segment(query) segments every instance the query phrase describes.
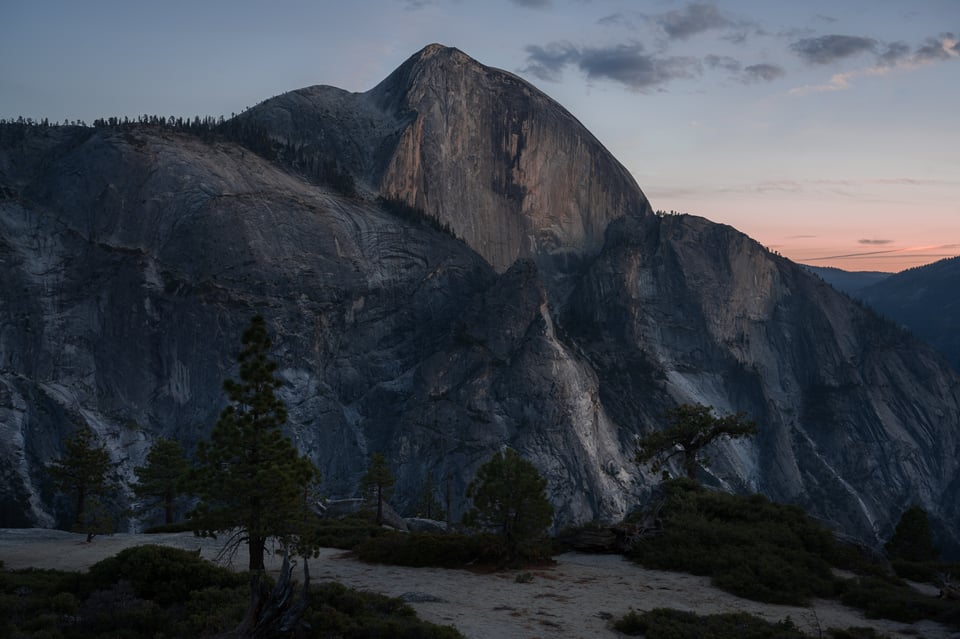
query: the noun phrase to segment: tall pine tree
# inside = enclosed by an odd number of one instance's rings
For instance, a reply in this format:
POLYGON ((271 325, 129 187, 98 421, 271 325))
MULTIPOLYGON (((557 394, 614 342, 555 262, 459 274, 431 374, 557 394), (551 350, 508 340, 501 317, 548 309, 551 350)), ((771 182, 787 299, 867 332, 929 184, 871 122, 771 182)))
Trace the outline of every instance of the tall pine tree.
POLYGON ((189 463, 178 441, 161 438, 151 447, 144 466, 136 467, 137 483, 133 485, 134 492, 141 499, 147 500, 152 507, 158 503, 163 506, 165 524, 174 524, 174 508, 176 499, 181 493, 183 482, 189 469, 189 463))
MULTIPOLYGON (((91 499, 104 495, 111 485, 108 475, 110 468, 109 454, 103 445, 97 442, 96 436, 88 424, 84 424, 65 443, 65 451, 61 458, 48 464, 48 470, 58 489, 63 493, 72 494, 75 499, 74 528, 88 534, 89 542, 95 533, 104 532, 103 526, 99 525, 102 517, 90 517, 86 511, 91 499), (92 522, 98 525, 86 525, 92 522)), ((98 503, 98 512, 102 509, 98 503)))
POLYGON ((263 572, 265 547, 268 539, 276 539, 285 547, 303 551, 309 537, 307 525, 310 515, 306 500, 310 485, 319 479, 319 472, 308 458, 301 455, 280 429, 288 417, 285 405, 275 392, 282 383, 273 376, 277 365, 267 357, 272 344, 263 317, 257 314, 241 337, 243 348, 237 357, 239 364, 239 381, 228 379, 223 386, 231 403, 222 411, 208 441, 200 442, 197 450, 198 466, 191 474, 191 486, 201 500, 189 516, 195 531, 202 535, 212 536, 217 533, 240 530, 236 543, 247 542, 250 571, 263 572))
POLYGON ((389 498, 396 478, 390 473, 385 457, 379 453, 374 453, 367 471, 361 480, 361 487, 365 497, 376 502, 376 525, 383 525, 383 505, 385 500, 389 498))

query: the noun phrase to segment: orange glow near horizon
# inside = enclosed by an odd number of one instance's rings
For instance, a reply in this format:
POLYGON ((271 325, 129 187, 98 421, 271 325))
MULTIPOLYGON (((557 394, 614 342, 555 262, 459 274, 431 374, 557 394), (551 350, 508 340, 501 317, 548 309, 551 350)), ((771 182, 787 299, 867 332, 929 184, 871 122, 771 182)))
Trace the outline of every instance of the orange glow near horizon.
POLYGON ((905 204, 906 196, 891 200, 839 198, 832 200, 819 194, 800 193, 792 194, 793 198, 732 195, 718 191, 710 193, 669 197, 678 211, 699 215, 716 222, 730 225, 765 246, 797 263, 836 268, 848 271, 876 271, 894 273, 960 255, 960 214, 952 189, 943 189, 905 204), (923 215, 910 215, 908 210, 923 210, 923 215))
POLYGON ((921 246, 875 251, 867 251, 842 254, 822 255, 823 251, 813 251, 801 248, 771 247, 795 262, 817 266, 833 267, 848 271, 865 271, 898 272, 960 255, 956 245, 938 245, 934 246, 921 246))

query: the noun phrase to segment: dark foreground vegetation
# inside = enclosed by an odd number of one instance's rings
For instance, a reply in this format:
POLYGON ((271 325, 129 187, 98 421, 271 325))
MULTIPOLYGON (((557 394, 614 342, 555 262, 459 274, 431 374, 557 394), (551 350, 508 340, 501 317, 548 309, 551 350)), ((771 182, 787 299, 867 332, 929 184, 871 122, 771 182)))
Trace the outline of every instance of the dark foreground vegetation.
POLYGON ((343 518, 319 520, 317 545, 352 551, 361 561, 415 567, 469 568, 493 569, 540 565, 551 562, 552 549, 551 540, 546 537, 537 537, 522 541, 512 553, 501 535, 489 533, 467 534, 463 533, 437 532, 402 533, 374 525, 369 513, 362 511, 343 518))
MULTIPOLYGON (((807 605, 814 597, 839 599, 842 604, 862 610, 868 618, 883 618, 908 623, 926 619, 960 629, 960 601, 924 594, 909 586, 905 579, 938 585, 946 592, 945 579, 960 573, 960 565, 934 561, 908 561, 897 559, 889 563, 858 548, 838 541, 831 532, 807 517, 801 508, 773 503, 758 494, 745 497, 710 491, 687 479, 664 483, 664 494, 659 506, 660 529, 644 537, 626 554, 648 568, 680 571, 710 577, 714 586, 743 598, 776 604, 807 605)), ((742 634, 690 635, 649 635, 653 636, 747 636, 742 634)), ((793 634, 759 634, 750 636, 789 637, 793 634)))
MULTIPOLYGON (((87 574, 46 570, 0 570, 0 637, 137 639, 142 638, 214 637, 228 632, 237 626, 246 611, 250 594, 249 577, 215 565, 188 551, 150 545, 128 549, 91 567, 87 574)), ((387 637, 406 639, 451 639, 462 637, 457 631, 418 620, 412 608, 397 599, 356 591, 332 582, 311 586, 302 630, 291 637, 368 639, 387 637)))
MULTIPOLYGON (((693 613, 669 609, 656 609, 643 613, 631 612, 613 625, 618 632, 631 636, 643 636, 649 639, 806 639, 811 636, 801 632, 789 618, 776 623, 767 622, 755 616, 742 613, 729 613, 700 616, 693 613)), ((871 628, 849 628, 845 629, 830 629, 817 636, 832 639, 878 639, 883 636, 871 628)))

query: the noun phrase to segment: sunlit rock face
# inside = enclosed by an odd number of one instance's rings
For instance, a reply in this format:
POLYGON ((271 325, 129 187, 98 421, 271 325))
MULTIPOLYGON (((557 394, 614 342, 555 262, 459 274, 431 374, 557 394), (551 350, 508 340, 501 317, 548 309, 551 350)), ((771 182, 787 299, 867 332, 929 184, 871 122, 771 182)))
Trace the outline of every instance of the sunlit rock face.
POLYGON ((801 505, 839 528, 872 543, 890 534, 901 512, 915 502, 930 510, 943 546, 955 545, 960 515, 960 380, 938 355, 821 281, 734 230, 693 216, 655 216, 629 174, 567 112, 511 74, 484 67, 457 51, 431 45, 365 95, 319 86, 278 96, 238 116, 270 133, 279 160, 273 162, 225 138, 207 140, 158 127, 34 129, 21 134, 3 128, 0 148, 0 526, 49 525, 69 515, 68 504, 57 498, 43 468, 62 452, 62 439, 80 423, 90 424, 110 449, 125 487, 157 436, 176 437, 189 449, 208 434, 225 401, 221 381, 233 375, 240 334, 254 312, 268 319, 288 410, 287 434, 321 468, 328 497, 353 498, 371 452, 385 453, 397 478, 394 506, 410 515, 429 476, 456 520, 469 505, 464 493, 478 466, 505 445, 515 448, 545 475, 559 526, 595 519, 615 520, 643 501, 655 481, 632 463, 635 436, 661 426, 663 410, 680 402, 707 403, 723 413, 744 410, 761 426, 757 438, 716 447, 699 478, 730 491, 757 491, 801 505), (360 194, 348 199, 303 173, 321 159, 354 176, 360 194), (402 200, 449 226, 456 237, 414 217, 394 215, 376 197, 402 200))
POLYGON ((343 164, 382 196, 403 201, 446 224, 501 273, 519 257, 537 257, 542 268, 564 268, 581 257, 595 254, 602 244, 603 231, 611 220, 630 214, 650 214, 649 204, 629 172, 568 112, 529 83, 509 73, 482 65, 458 50, 432 44, 416 54, 376 87, 365 93, 353 94, 320 85, 274 98, 242 115, 267 127, 278 140, 294 140, 343 164))

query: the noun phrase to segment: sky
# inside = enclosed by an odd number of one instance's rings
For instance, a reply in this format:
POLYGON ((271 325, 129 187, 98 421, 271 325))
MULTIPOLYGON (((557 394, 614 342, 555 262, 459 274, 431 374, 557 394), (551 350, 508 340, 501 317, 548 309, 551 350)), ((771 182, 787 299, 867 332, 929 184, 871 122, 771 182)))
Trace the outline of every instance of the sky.
POLYGON ((91 121, 113 115, 228 116, 283 92, 321 83, 359 92, 372 87, 413 54, 431 42, 457 47, 480 62, 520 75, 566 107, 629 169, 655 208, 690 213, 730 225, 796 262, 854 270, 896 271, 960 254, 960 0, 717 0, 709 3, 678 0, 271 0, 169 0, 163 3, 110 0, 4 0, 0 34, 0 117, 91 121))

